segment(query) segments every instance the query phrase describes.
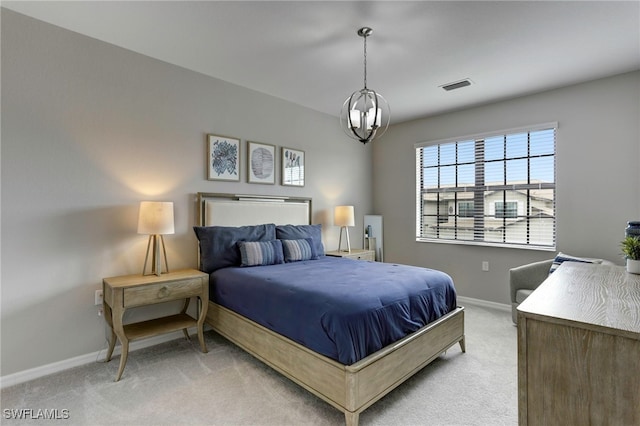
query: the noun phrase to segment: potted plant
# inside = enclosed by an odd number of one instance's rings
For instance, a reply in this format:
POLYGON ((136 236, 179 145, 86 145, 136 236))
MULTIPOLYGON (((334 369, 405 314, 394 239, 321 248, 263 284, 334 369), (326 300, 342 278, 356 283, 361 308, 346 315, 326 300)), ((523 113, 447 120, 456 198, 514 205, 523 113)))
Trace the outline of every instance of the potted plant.
POLYGON ((640 274, 640 237, 627 236, 621 243, 622 252, 626 259, 626 264, 627 272, 635 274, 640 274))

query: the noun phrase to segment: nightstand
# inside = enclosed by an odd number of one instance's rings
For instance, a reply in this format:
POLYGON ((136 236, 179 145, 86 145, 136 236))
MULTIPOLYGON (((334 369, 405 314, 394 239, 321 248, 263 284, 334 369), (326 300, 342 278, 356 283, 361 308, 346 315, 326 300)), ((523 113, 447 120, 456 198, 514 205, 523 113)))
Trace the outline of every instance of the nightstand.
POLYGON ((188 269, 162 274, 161 276, 149 275, 144 276, 139 274, 107 278, 103 279, 104 310, 105 318, 112 331, 106 362, 110 361, 116 342, 116 338, 121 341, 122 351, 119 368, 115 381, 120 379, 127 361, 129 345, 130 341, 179 330, 183 330, 185 337, 189 340, 188 327, 196 327, 199 341, 202 352, 207 352, 203 334, 203 326, 207 311, 209 287, 208 274, 192 269, 188 269), (165 302, 184 299, 182 310, 177 314, 136 323, 128 324, 122 324, 124 314, 126 309, 165 302), (198 318, 195 319, 186 313, 191 297, 199 298, 198 318))
POLYGON ((352 259, 356 260, 360 260, 375 261, 375 251, 371 250, 359 249, 351 249, 351 252, 341 251, 329 251, 325 253, 328 256, 340 257, 352 259))

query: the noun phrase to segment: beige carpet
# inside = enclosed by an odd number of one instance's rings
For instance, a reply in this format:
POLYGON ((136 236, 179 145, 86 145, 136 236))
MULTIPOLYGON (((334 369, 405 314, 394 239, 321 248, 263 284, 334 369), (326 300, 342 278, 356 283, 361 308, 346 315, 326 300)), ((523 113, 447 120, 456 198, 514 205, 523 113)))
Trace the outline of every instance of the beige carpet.
MULTIPOLYGON (((93 425, 344 425, 343 414, 212 332, 205 333, 209 354, 200 353, 197 341, 176 340, 130 353, 121 382, 113 382, 118 366, 119 356, 108 363, 98 362, 4 389, 1 393, 2 425, 26 424, 93 425), (68 412, 68 420, 7 420, 6 409, 55 409, 61 414, 68 412)), ((360 415, 360 425, 517 425, 517 358, 516 329, 512 324, 509 312, 474 306, 466 306, 465 320, 467 353, 463 354, 457 345, 402 385, 360 415)))

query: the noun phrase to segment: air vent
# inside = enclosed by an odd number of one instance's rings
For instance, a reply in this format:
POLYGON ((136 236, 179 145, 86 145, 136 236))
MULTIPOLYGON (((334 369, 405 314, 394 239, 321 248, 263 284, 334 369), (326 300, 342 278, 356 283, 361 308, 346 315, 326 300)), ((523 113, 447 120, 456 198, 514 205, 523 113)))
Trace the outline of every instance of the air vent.
POLYGON ((464 79, 459 81, 450 83, 440 86, 441 87, 446 91, 450 91, 471 85, 471 80, 467 79, 464 79))

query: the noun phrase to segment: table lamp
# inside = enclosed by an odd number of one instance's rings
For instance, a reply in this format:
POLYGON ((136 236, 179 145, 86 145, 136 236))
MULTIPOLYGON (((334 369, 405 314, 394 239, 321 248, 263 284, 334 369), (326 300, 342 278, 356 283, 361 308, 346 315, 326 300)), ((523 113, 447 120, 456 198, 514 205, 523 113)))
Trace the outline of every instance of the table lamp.
POLYGON ((336 206, 334 210, 334 225, 340 226, 340 231, 339 244, 338 251, 342 251, 341 249, 343 230, 345 231, 346 236, 347 252, 351 252, 348 229, 349 226, 355 226, 354 211, 354 206, 336 206))
POLYGON ((144 234, 149 235, 149 237, 143 270, 143 275, 155 274, 159 277, 162 273, 162 267, 161 246, 167 273, 169 271, 163 235, 175 233, 174 225, 173 202, 142 201, 140 204, 138 227, 138 234, 144 234), (147 274, 146 271, 149 253, 153 243, 151 273, 147 274))

